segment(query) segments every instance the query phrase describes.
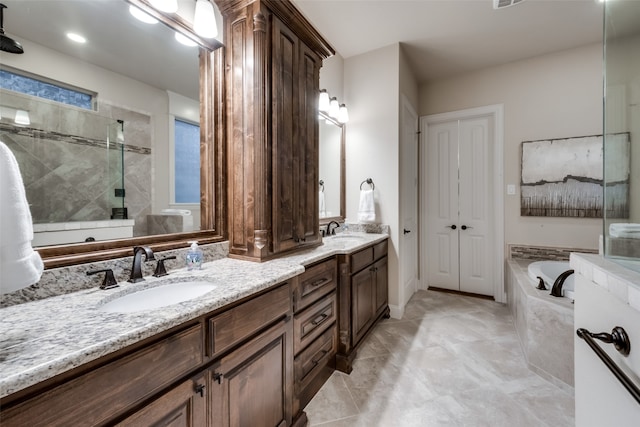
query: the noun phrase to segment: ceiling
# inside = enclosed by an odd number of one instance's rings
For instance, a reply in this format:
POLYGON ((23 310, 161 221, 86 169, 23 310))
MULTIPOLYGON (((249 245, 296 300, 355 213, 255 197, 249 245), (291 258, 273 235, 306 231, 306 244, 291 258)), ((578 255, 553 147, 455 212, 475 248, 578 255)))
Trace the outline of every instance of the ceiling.
MULTIPOLYGON (((602 41, 602 4, 595 0, 526 0, 516 5, 498 10, 493 9, 491 0, 291 0, 344 59, 399 42, 405 51, 419 83, 521 59, 602 41)), ((197 99, 198 81, 197 50, 190 50, 176 43, 172 32, 160 24, 151 26, 137 22, 129 16, 125 1, 119 0, 2 0, 9 8, 5 10, 4 25, 7 34, 19 40, 29 40, 158 87, 176 92, 197 99), (85 33, 90 42, 82 46, 70 43, 63 34, 70 29, 85 33)), ((194 0, 179 0, 182 7, 194 6, 194 0)))
POLYGON ((579 46, 602 41, 603 5, 597 0, 527 0, 509 7, 494 10, 492 0, 292 0, 300 10, 344 59, 396 43, 402 44, 419 83, 579 46))

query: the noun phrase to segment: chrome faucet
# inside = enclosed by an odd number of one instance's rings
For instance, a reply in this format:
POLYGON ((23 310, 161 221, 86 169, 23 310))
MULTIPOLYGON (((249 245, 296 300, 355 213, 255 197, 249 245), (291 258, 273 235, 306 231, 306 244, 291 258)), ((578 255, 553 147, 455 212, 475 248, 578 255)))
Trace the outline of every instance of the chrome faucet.
POLYGON ((333 220, 327 224, 326 230, 326 234, 327 236, 331 235, 335 235, 335 229, 339 227, 340 227, 340 225, 337 221, 333 220), (331 225, 333 224, 337 225, 332 230, 331 225))
POLYGON ((562 297, 562 288, 566 279, 572 274, 574 273, 574 269, 571 269, 564 272, 557 277, 552 287, 550 295, 557 297, 562 297))
POLYGON ((135 246, 134 249, 133 265, 132 266, 129 282, 134 283, 139 282, 144 280, 142 270, 142 254, 144 253, 145 257, 145 261, 155 260, 153 252, 150 247, 144 246, 135 246))

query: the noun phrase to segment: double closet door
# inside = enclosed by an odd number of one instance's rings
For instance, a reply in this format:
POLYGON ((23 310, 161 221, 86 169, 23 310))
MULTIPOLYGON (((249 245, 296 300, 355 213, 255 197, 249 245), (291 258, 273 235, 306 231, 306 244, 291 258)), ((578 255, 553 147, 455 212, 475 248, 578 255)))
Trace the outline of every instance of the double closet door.
POLYGON ((493 130, 488 115, 428 125, 427 167, 428 181, 427 192, 428 286, 490 296, 494 291, 492 214, 493 210, 492 179, 493 161, 492 150, 493 130))

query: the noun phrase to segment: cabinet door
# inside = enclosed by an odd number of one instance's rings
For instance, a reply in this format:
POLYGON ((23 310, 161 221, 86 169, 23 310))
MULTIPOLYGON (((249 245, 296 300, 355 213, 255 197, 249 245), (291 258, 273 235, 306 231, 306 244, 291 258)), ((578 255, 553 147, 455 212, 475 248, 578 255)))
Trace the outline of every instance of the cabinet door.
POLYGON ((123 427, 127 426, 180 427, 200 427, 206 425, 206 397, 205 376, 202 374, 181 384, 143 408, 117 425, 123 427))
POLYGON ((368 330, 369 325, 373 318, 375 313, 375 285, 371 267, 364 270, 352 276, 351 291, 352 289, 352 336, 353 341, 352 345, 356 345, 368 330))
POLYGON ((376 287, 376 312, 378 313, 386 307, 388 303, 388 259, 385 255, 385 257, 376 262, 373 267, 374 267, 376 287))
POLYGON ((273 196, 273 236, 274 252, 286 251, 298 245, 300 238, 296 231, 298 203, 297 196, 300 190, 298 151, 297 143, 300 137, 298 124, 299 110, 299 42, 296 36, 274 16, 272 16, 272 115, 272 148, 273 180, 272 186, 273 196))
POLYGON ((225 356, 208 371, 211 396, 210 426, 239 427, 270 427, 291 425, 292 391, 292 359, 291 322, 282 322, 225 356))

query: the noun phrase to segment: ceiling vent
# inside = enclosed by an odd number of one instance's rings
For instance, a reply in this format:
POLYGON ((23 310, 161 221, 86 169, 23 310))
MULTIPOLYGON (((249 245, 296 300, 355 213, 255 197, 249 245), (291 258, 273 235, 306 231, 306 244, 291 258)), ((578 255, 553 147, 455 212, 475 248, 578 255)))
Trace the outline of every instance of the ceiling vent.
POLYGON ((493 0, 493 8, 495 9, 499 9, 515 5, 524 1, 525 0, 493 0))

